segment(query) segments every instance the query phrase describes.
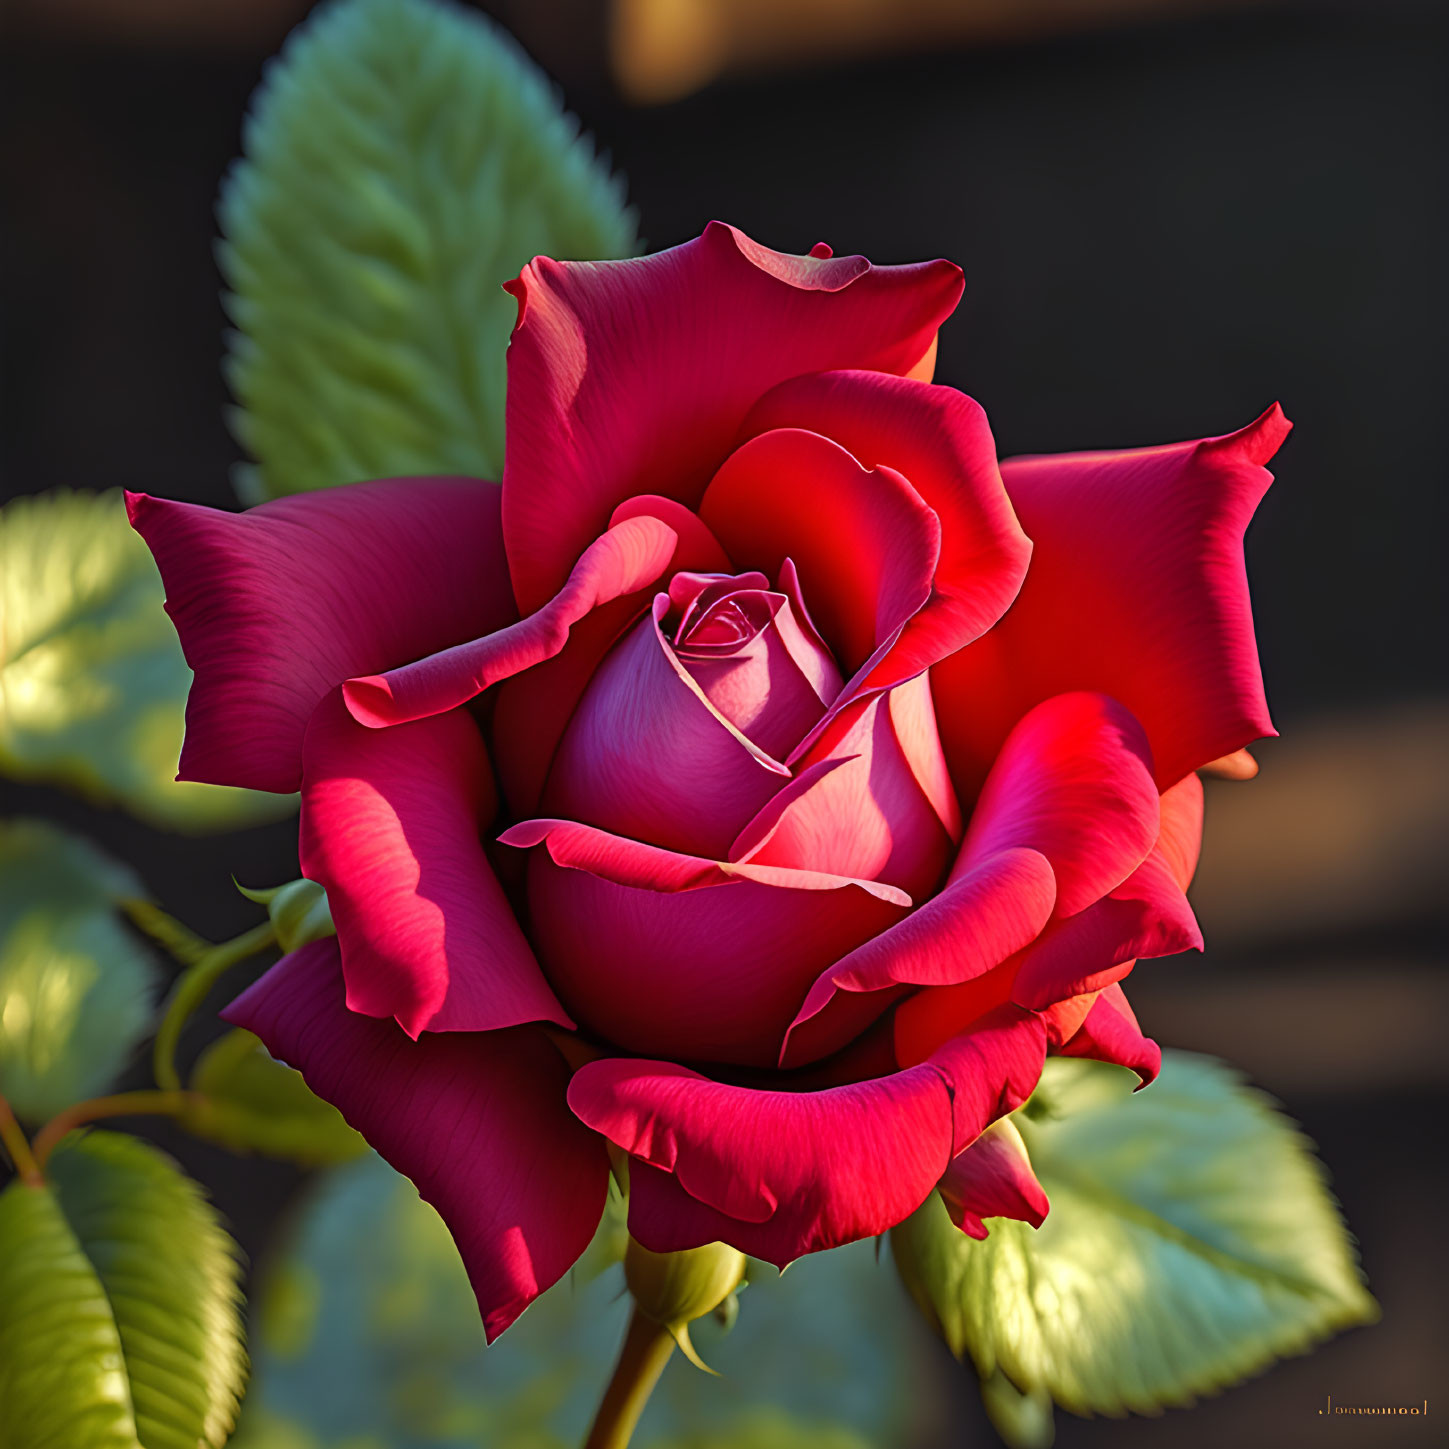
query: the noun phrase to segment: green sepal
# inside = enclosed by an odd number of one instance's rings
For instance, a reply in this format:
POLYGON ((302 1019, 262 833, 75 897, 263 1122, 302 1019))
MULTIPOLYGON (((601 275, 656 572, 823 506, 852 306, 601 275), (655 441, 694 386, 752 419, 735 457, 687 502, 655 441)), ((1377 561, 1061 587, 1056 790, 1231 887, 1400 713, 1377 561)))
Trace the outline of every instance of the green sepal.
POLYGON ((0 1196, 0 1423, 6 1449, 221 1449, 232 1431, 246 1374, 237 1251, 198 1187, 159 1151, 133 1137, 99 1131, 69 1138, 53 1155, 44 1187, 14 1181, 0 1196))
POLYGON ((336 929, 331 914, 325 888, 316 882, 301 878, 280 886, 266 889, 252 889, 235 882, 240 893, 249 900, 266 907, 280 946, 284 952, 290 952, 305 944, 336 936, 336 929))
POLYGON ((119 917, 123 902, 143 897, 146 889, 135 874, 85 841, 41 820, 0 820, 0 1093, 23 1120, 41 1121, 73 1103, 108 1088, 149 1028, 153 1011, 154 968, 149 953, 119 917))
POLYGON ((0 773, 22 780, 62 785, 101 805, 120 805, 151 825, 188 832, 228 829, 279 818, 296 808, 296 798, 175 780, 184 729, 184 708, 192 677, 165 607, 162 582, 149 550, 127 521, 121 492, 89 493, 60 490, 17 498, 0 509, 0 617, 4 622, 4 649, 0 659, 0 773))
POLYGON ((365 1140, 349 1126, 335 1107, 314 1095, 297 1072, 272 1058, 255 1035, 237 1028, 216 1039, 199 1057, 188 1085, 193 1093, 180 1120, 192 1132, 236 1151, 258 1153, 312 1167, 335 1165, 358 1157, 368 1149, 365 1140))
POLYGON ((1044 1395, 1077 1414, 1142 1412, 1191 1403, 1347 1327, 1375 1320, 1378 1308, 1364 1286, 1352 1245, 1309 1144, 1273 1104, 1221 1063, 1191 1053, 1168 1052, 1158 1082, 1134 1095, 1132 1074, 1103 1064, 1067 1059, 1049 1060, 1038 1096, 1015 1117, 1052 1208, 1040 1231, 1010 1219, 991 1219, 989 1239, 979 1243, 954 1228, 937 1193, 891 1235, 893 1255, 912 1297, 955 1354, 974 1363, 988 1388, 994 1421, 1007 1436, 1018 1420, 1022 1449, 1035 1442, 1037 1415, 1010 1403, 1006 1388, 1039 1403, 1044 1395))
POLYGON ((235 434, 257 463, 236 479, 245 502, 370 478, 438 474, 499 478, 503 459, 505 353, 517 306, 501 287, 538 253, 564 259, 620 258, 637 251, 636 228, 620 192, 541 74, 510 38, 478 14, 430 0, 343 0, 321 8, 295 33, 268 71, 244 131, 245 158, 229 173, 220 202, 228 309, 238 330, 228 338, 227 376, 240 406, 231 417, 235 434))

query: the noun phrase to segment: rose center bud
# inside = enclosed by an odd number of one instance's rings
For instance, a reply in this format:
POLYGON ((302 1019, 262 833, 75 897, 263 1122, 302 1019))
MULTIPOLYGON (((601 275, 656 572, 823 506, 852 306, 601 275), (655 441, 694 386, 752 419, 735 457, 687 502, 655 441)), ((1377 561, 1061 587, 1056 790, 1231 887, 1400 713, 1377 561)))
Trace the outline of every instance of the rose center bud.
POLYGON ((772 591, 764 574, 717 576, 680 573, 670 583, 670 616, 679 618, 671 636, 675 655, 713 707, 764 752, 782 761, 813 727, 843 686, 838 668, 807 616, 791 569, 782 572, 782 589, 772 591))

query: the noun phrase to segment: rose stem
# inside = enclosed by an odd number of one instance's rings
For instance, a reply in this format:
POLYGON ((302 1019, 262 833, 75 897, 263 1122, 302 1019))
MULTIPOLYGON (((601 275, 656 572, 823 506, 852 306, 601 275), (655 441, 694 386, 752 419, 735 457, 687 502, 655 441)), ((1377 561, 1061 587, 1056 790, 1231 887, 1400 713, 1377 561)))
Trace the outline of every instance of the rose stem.
POLYGON ((18 1175, 26 1182, 35 1185, 42 1181, 40 1170, 34 1158, 29 1144, 7 1101, 0 1096, 0 1140, 9 1155, 18 1175))
POLYGON ((626 1449, 639 1418, 675 1346, 674 1340, 667 1329, 653 1322, 635 1307, 617 1365, 602 1399, 584 1449, 626 1449))

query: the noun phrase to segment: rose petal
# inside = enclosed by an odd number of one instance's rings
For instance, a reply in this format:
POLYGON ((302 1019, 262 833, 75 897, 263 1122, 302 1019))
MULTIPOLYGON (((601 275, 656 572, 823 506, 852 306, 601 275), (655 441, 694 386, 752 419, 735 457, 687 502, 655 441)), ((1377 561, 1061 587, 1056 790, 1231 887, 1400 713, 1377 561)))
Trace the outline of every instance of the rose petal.
POLYGON ((645 618, 608 654, 588 686, 559 745, 543 800, 548 813, 693 855, 723 856, 736 833, 789 778, 788 769, 763 751, 715 709, 664 638, 659 625, 669 607, 668 595, 657 595, 651 618, 645 618))
POLYGON ((1018 524, 998 468, 994 441, 981 406, 954 389, 876 372, 840 371, 791 378, 763 396, 742 427, 741 440, 779 428, 808 429, 836 441, 866 469, 886 465, 902 474, 941 521, 941 543, 931 599, 907 623, 902 635, 864 683, 871 687, 895 683, 941 660, 984 633, 1006 612, 1025 578, 1032 545, 1018 524))
POLYGON ((1202 828, 1202 785, 1195 775, 1189 775, 1161 796, 1159 839, 1144 863, 1103 899, 1072 917, 1055 921, 1021 956, 1012 997, 1018 1004, 1040 1010, 1062 1000, 1097 990, 1127 974, 1135 960, 1203 949, 1201 932, 1184 893, 1196 863, 1202 828))
POLYGON ((728 852, 733 859, 884 881, 919 899, 933 892, 951 856, 951 839, 922 787, 896 735, 890 695, 875 695, 846 712, 847 727, 841 730, 826 758, 808 757, 792 785, 769 801, 740 833, 728 852))
POLYGON ((923 1202, 957 1151, 975 1138, 990 1121, 1021 1104, 1036 1086, 1045 1052, 1044 1033, 1036 1017, 1008 1009, 913 1069, 864 1082, 806 1092, 762 1091, 716 1082, 668 1062, 608 1059, 584 1066, 570 1084, 569 1103, 582 1120, 631 1155, 630 1231, 648 1249, 670 1252, 720 1239, 782 1267, 800 1256, 888 1230, 923 1202))
MULTIPOLYGON (((906 985, 944 987, 979 977, 997 967, 1037 937, 1051 916, 1056 886, 1048 860, 1035 850, 1013 848, 971 863, 960 860, 945 888, 906 918, 832 964, 813 983, 787 1033, 780 1060, 781 1066, 796 1067, 839 1047, 890 1004, 898 987, 906 985)), ((1010 991, 1001 991, 992 1005, 1005 1003, 1010 991)), ((928 1053, 913 1051, 911 1060, 918 1060, 928 1053)), ((949 1034, 944 1025, 937 1039, 949 1034)))
MULTIPOLYGON (((654 593, 652 586, 601 605, 575 625, 559 654, 498 685, 490 735, 492 753, 511 813, 522 818, 536 813, 554 753, 580 697, 606 653, 649 606, 654 593)), ((654 517, 677 533, 675 552, 663 574, 674 577, 680 570, 728 571, 730 562, 697 514, 672 500, 641 495, 624 501, 609 518, 610 529, 632 518, 654 517)))
POLYGON ((671 1057, 773 1067, 787 1026, 809 982, 829 962, 893 923, 909 908, 910 897, 882 883, 781 867, 714 861, 682 855, 571 822, 542 819, 511 828, 500 839, 517 847, 547 846, 530 863, 529 888, 534 944, 553 988, 581 1023, 627 1050, 671 1057))
POLYGON ((632 594, 659 578, 676 553, 677 534, 656 518, 640 516, 621 522, 593 541, 576 564, 564 588, 543 608, 510 626, 383 674, 348 679, 343 694, 354 719, 372 728, 385 727, 438 714, 468 702, 490 686, 555 656, 567 645, 571 628, 601 605, 632 594))
POLYGON ((1156 1042, 1144 1036, 1120 984, 1112 983, 1100 993, 1081 1027, 1059 1050, 1059 1054, 1114 1063, 1129 1068, 1139 1075, 1142 1087, 1150 1084, 1160 1072, 1162 1051, 1156 1042))
POLYGON ((569 1068, 541 1031, 527 1027, 481 1036, 444 1034, 411 1041, 392 1023, 357 1015, 345 1009, 337 943, 329 939, 303 947, 277 964, 222 1013, 227 1020, 258 1035, 273 1055, 299 1069, 312 1090, 329 1102, 437 1209, 453 1235, 479 1303, 490 1343, 539 1295, 566 1273, 589 1242, 601 1217, 607 1191, 608 1161, 599 1138, 582 1126, 565 1104, 569 1068))
POLYGON ((809 600, 812 617, 847 676, 855 674, 887 648, 930 596, 941 538, 939 521, 907 481, 890 468, 865 469, 843 448, 816 433, 787 428, 755 436, 731 454, 712 479, 700 504, 700 514, 738 566, 756 568, 774 578, 787 558, 793 562, 809 600))
POLYGON ((513 588, 524 613, 537 608, 559 587, 574 559, 601 530, 615 505, 633 493, 659 493, 693 506, 722 459, 748 410, 764 392, 789 376, 847 366, 905 374, 920 360, 962 293, 960 269, 943 261, 903 267, 872 267, 863 257, 795 258, 761 247, 731 228, 713 222, 695 241, 651 256, 618 262, 562 263, 538 257, 510 285, 521 306, 509 353, 504 523, 513 588))
POLYGON ((507 625, 516 617, 503 558, 498 485, 461 478, 415 478, 362 483, 278 499, 241 514, 127 493, 129 519, 154 553, 167 590, 167 606, 195 677, 189 697, 179 778, 281 792, 299 788, 304 730, 322 696, 352 674, 389 667, 507 625))
POLYGON ((985 1239, 988 1235, 984 1217, 1008 1217, 1040 1227, 1050 1209, 1048 1199, 1032 1169, 1026 1145, 1011 1118, 1004 1117, 987 1127, 980 1136, 951 1162, 940 1184, 940 1193, 953 1222, 972 1238, 985 1239))
POLYGON ((1003 477, 1019 518, 1035 546, 1028 579, 1001 625, 932 672, 944 742, 958 788, 967 792, 986 775, 999 745, 1018 718, 1040 700, 1077 688, 1101 691, 1119 700, 1140 719, 1150 742, 1160 788, 1260 737, 1275 733, 1266 707, 1255 644, 1242 546, 1244 530, 1272 477, 1263 466, 1274 454, 1290 427, 1276 405, 1246 429, 1223 437, 1159 448, 1019 459, 1003 464, 1003 477))
POLYGON ((541 1020, 572 1026, 537 965, 480 844, 480 832, 497 812, 496 796, 482 741, 470 717, 460 710, 378 732, 355 723, 335 690, 316 710, 305 740, 299 851, 304 876, 325 886, 341 946, 349 1009, 369 1016, 392 1017, 414 1039, 423 1031, 482 1031, 541 1020))
POLYGON ((1152 777, 1152 759, 1141 727, 1125 707, 1101 694, 1075 693, 1056 696, 1039 704, 1021 719, 1003 743, 973 812, 961 850, 970 859, 985 858, 1007 848, 1024 847, 1037 850, 1051 862, 1057 886, 1056 915, 1069 917, 1117 887, 1146 857, 1158 837, 1160 822, 1159 794, 1152 777))

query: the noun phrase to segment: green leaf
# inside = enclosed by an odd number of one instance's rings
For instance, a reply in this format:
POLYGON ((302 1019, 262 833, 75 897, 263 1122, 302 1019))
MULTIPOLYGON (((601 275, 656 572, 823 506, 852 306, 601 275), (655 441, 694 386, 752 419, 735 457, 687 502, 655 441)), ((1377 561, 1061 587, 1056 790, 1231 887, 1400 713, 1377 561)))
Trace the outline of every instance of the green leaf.
POLYGON ((175 780, 191 674, 164 608, 164 590, 148 548, 128 524, 120 491, 97 494, 59 490, 15 499, 0 510, 0 772, 18 779, 65 785, 101 804, 119 804, 153 825, 187 831, 231 828, 279 817, 296 808, 294 798, 175 780))
POLYGON ((235 1029, 213 1042, 199 1057, 188 1086, 201 1095, 183 1114, 181 1121, 191 1131, 236 1151, 256 1152, 310 1166, 332 1165, 355 1158, 367 1150, 365 1141, 349 1127, 337 1109, 313 1095, 298 1072, 272 1059, 255 1035, 235 1029))
POLYGON ((258 464, 237 479, 245 502, 376 477, 440 473, 498 477, 502 466, 506 348, 517 306, 500 288, 537 253, 570 260, 621 257, 637 251, 634 223, 621 194, 540 73, 507 36, 477 14, 429 0, 338 0, 294 33, 262 85, 244 133, 246 157, 230 173, 221 196, 222 258, 237 333, 229 337, 228 377, 239 404, 233 430, 258 464))
MULTIPOLYGON (((274 1254, 254 1300, 255 1378, 235 1441, 236 1449, 354 1449, 474 1449, 481 1444, 517 1449, 577 1449, 616 1357, 630 1308, 617 1258, 618 1211, 612 1209, 583 1263, 540 1299, 492 1346, 485 1348, 477 1307, 455 1249, 441 1221, 406 1181, 371 1155, 328 1175, 296 1221, 295 1237, 274 1254)), ((709 1316, 690 1326, 701 1353, 723 1376, 706 1379, 676 1355, 646 1410, 635 1440, 638 1449, 844 1449, 946 1438, 944 1416, 931 1423, 932 1356, 922 1326, 866 1242, 801 1260, 783 1278, 771 1268, 756 1272, 740 1303, 740 1323, 729 1335, 709 1316)))
POLYGON ((144 887, 132 872, 100 853, 87 842, 38 820, 0 821, 0 1091, 21 1118, 39 1121, 74 1102, 106 1089, 151 1025, 153 970, 149 955, 116 916, 121 901, 144 896, 144 887))
POLYGON ((246 1372, 239 1317, 239 1266, 235 1248, 197 1187, 165 1155, 135 1138, 108 1132, 93 1132, 62 1144, 50 1162, 51 1185, 36 1188, 16 1180, 0 1196, 0 1422, 9 1449, 220 1449, 233 1427, 246 1372))
POLYGON ((1041 1230, 1005 1218, 991 1221, 988 1241, 976 1242, 954 1228, 937 1194, 891 1235, 897 1263, 921 1309, 959 1357, 971 1357, 987 1386, 992 1418, 1012 1444, 1031 1445, 1034 1419, 1010 1397, 1049 1397, 1077 1414, 1143 1412, 1191 1402, 1349 1326, 1374 1320, 1378 1311, 1362 1282, 1352 1247, 1309 1144, 1269 1100, 1213 1059, 1169 1051, 1157 1083, 1133 1095, 1131 1075, 1116 1067, 1067 1059, 1051 1059, 1036 1098, 1015 1117, 1052 1207, 1041 1230), (1013 1414, 1022 1418, 1022 1433, 1012 1434, 1013 1414))

